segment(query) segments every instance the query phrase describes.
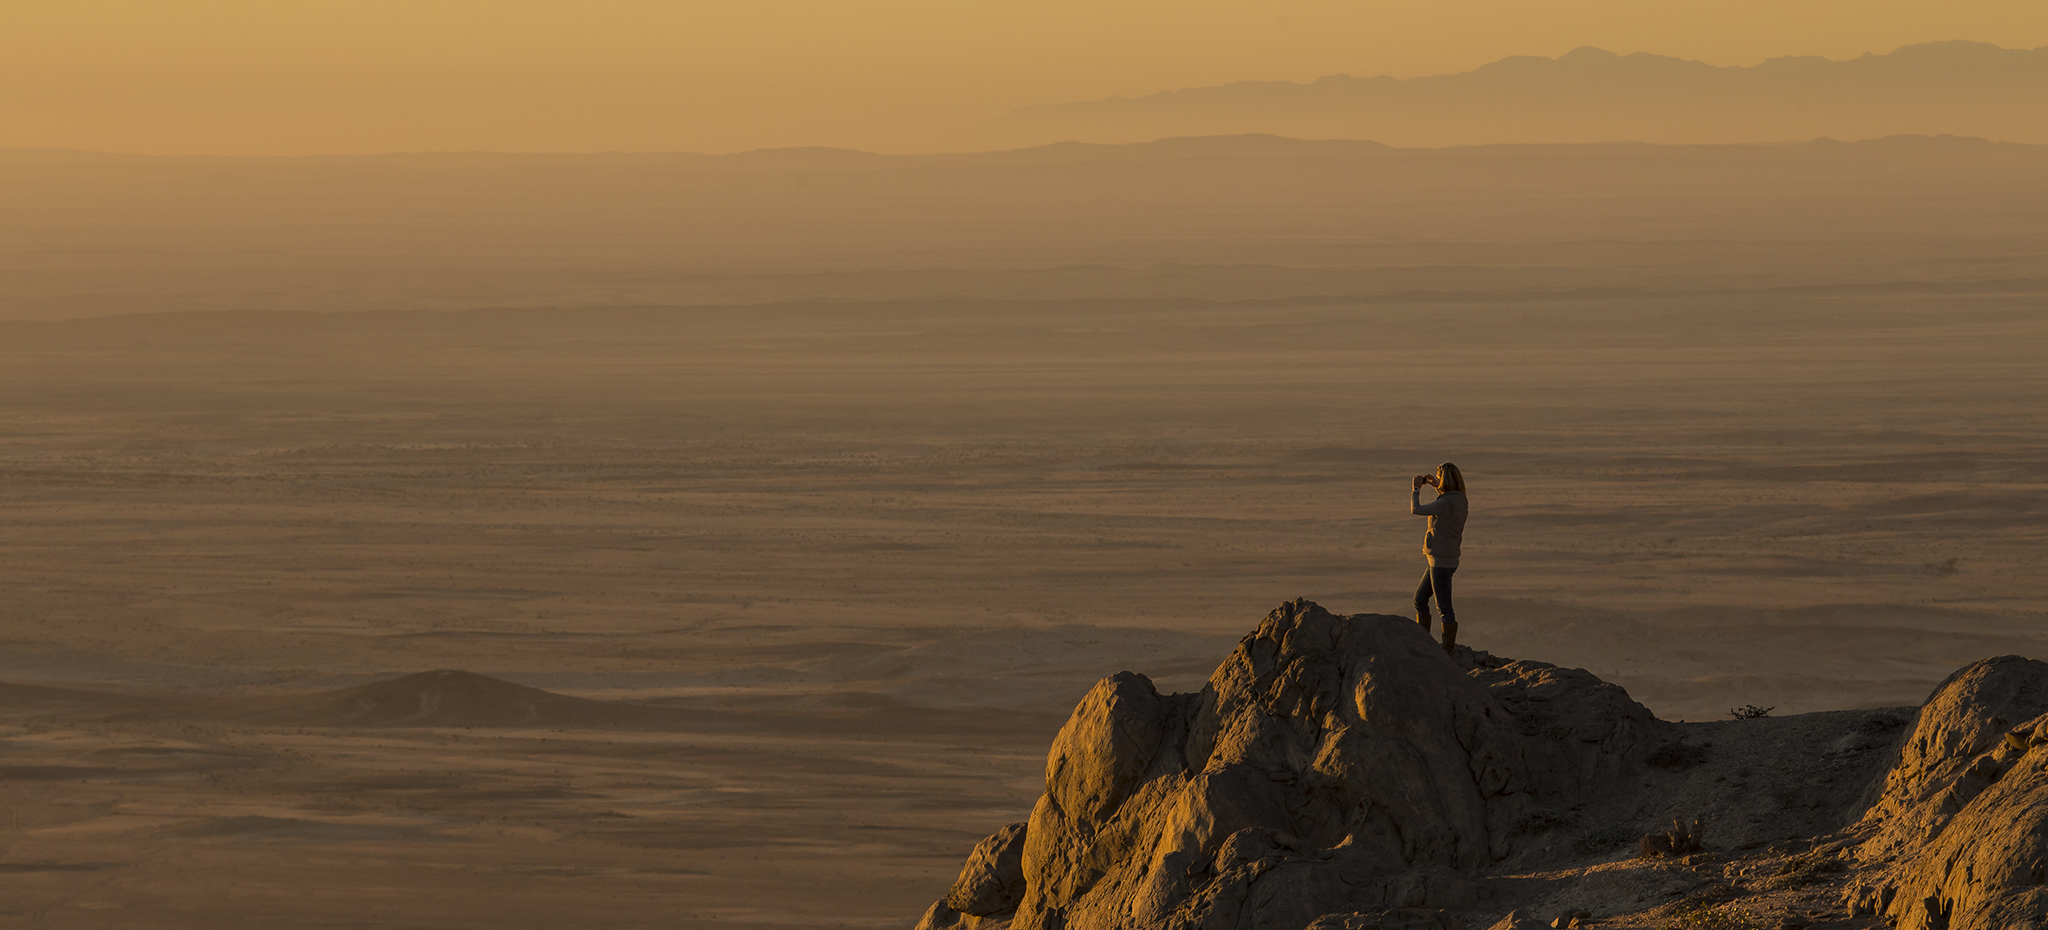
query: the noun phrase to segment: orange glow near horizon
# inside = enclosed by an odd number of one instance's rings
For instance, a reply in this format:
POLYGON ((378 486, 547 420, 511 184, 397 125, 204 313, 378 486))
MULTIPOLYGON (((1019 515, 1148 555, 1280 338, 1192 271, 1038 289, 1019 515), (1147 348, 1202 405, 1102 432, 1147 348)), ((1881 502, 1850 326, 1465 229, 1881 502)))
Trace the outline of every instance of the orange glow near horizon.
POLYGON ((37 1, 0 10, 0 148, 50 147, 158 154, 295 154, 441 150, 556 151, 728 151, 788 145, 830 145, 898 152, 988 147, 1009 142, 988 125, 1016 107, 1252 80, 1306 80, 1329 74, 1412 76, 1462 71, 1513 54, 1555 56, 1586 44, 1622 53, 1642 51, 1735 66, 1795 53, 1841 59, 1920 42, 1963 38, 2017 49, 2048 45, 2048 7, 2031 0, 1977 0, 1941 5, 1902 0, 1737 0, 1721 4, 1595 0, 1484 0, 1399 6, 1327 0, 1083 3, 1072 0, 885 0, 864 4, 818 0, 497 0, 294 0, 197 0, 151 3, 134 0, 37 1))

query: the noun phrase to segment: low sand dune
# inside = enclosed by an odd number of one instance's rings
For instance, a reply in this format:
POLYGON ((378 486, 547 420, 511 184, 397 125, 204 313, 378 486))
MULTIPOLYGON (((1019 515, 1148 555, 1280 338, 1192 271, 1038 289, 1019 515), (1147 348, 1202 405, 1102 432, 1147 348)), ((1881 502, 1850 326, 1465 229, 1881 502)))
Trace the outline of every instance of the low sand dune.
MULTIPOLYGON (((203 703, 169 711, 178 718, 263 727, 487 727, 588 729, 655 725, 672 720, 678 711, 626 703, 570 697, 462 670, 439 669, 301 697, 260 697, 203 703)), ((131 716, 165 713, 160 710, 132 712, 131 716)))
POLYGON ((116 704, 0 705, 0 926, 84 928, 373 926, 530 928, 591 927, 900 927, 906 903, 928 897, 981 825, 1029 803, 1036 760, 1009 747, 1045 745, 1059 718, 1011 711, 929 709, 878 695, 847 694, 847 700, 725 701, 717 696, 670 697, 667 708, 578 699, 466 673, 426 673, 333 691, 201 701, 160 694, 145 713, 109 712, 116 704))

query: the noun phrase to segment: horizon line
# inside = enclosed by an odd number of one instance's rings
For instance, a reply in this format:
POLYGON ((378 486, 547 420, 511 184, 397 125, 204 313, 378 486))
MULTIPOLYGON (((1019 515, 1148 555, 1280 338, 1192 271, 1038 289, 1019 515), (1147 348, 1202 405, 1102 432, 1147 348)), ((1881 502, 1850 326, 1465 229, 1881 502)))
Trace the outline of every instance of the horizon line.
POLYGON ((1822 144, 1856 145, 1901 140, 1951 141, 2034 148, 2048 147, 2048 143, 2017 142, 1946 133, 1898 133, 1855 139, 1816 136, 1802 139, 1716 142, 1655 142, 1631 139, 1617 139, 1581 142, 1497 142, 1431 146, 1399 146, 1368 139, 1339 137, 1311 138, 1256 132, 1161 136, 1151 140, 1131 142, 1097 142, 1075 139, 1010 148, 959 150, 890 152, 826 145, 795 145, 721 151, 596 149, 585 150, 410 149, 360 153, 240 154, 208 153, 145 153, 47 146, 0 147, 0 156, 41 154, 147 160, 261 160, 367 159, 417 157, 533 157, 537 158, 682 157, 713 159, 788 153, 831 153, 892 159, 966 157, 1020 153, 1068 147, 1123 149, 1177 142, 1256 139, 1319 145, 1338 144, 1373 146, 1394 152, 1423 152, 1502 148, 1555 148, 1629 146, 1670 149, 1691 148, 1782 147, 1822 144))

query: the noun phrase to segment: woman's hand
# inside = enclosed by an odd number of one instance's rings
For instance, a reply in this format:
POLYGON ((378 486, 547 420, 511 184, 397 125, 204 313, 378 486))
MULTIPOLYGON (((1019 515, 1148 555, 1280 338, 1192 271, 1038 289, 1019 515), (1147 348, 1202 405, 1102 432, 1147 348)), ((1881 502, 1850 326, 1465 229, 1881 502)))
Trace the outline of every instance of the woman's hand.
POLYGON ((1417 475, 1413 477, 1413 490, 1418 491, 1426 484, 1430 482, 1431 475, 1417 475))

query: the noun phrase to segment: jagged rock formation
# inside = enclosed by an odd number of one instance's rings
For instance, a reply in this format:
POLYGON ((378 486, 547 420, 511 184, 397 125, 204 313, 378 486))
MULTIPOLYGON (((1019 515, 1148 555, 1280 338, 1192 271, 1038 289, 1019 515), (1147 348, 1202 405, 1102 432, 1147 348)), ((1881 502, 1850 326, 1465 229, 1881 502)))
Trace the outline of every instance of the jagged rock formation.
POLYGON ((1274 611, 1225 659, 1199 694, 1159 695, 1144 676, 1123 672, 1101 681, 1077 707, 1048 754, 1045 791, 1026 824, 1014 824, 979 845, 947 898, 931 907, 919 930, 1138 930, 1457 930, 1460 918, 1511 930, 1590 917, 1587 902, 1631 926, 1667 924, 1679 915, 1726 911, 1722 925, 1798 926, 1831 914, 1838 926, 1913 930, 2048 929, 2048 663, 2008 655, 1971 664, 1941 683, 1905 728, 1904 709, 1824 712, 1779 719, 1667 724, 1591 673, 1461 651, 1454 662, 1412 621, 1378 615, 1337 616, 1299 600, 1274 611), (1613 834, 1627 823, 1641 841, 1632 860, 1613 834))
POLYGON ((1298 928, 1450 926, 1434 909, 1471 906, 1479 889, 1464 873, 1511 856, 1527 836, 1516 828, 1534 809, 1567 809, 1631 776, 1671 729, 1618 688, 1587 673, 1534 662, 1497 662, 1466 651, 1467 668, 1452 661, 1412 620, 1380 615, 1335 616, 1309 601, 1294 601, 1274 611, 1228 656, 1199 694, 1159 695, 1145 676, 1124 672, 1103 680, 1081 701, 1049 752, 1045 792, 1021 833, 1022 899, 1003 908, 1010 887, 1003 851, 1015 843, 1014 826, 979 846, 950 896, 930 908, 920 928, 1298 928))
POLYGON ((1901 930, 2048 927, 2048 663, 2006 655, 1973 663, 1943 681, 1922 709, 1879 798, 1858 828, 1866 837, 1857 852, 1866 866, 1847 892, 1851 912, 1885 916, 1901 930))
POLYGON ((941 905, 961 914, 977 916, 1013 911, 1023 898, 1026 885, 1022 862, 1026 823, 1016 823, 1006 827, 979 843, 970 855, 958 878, 941 905))

